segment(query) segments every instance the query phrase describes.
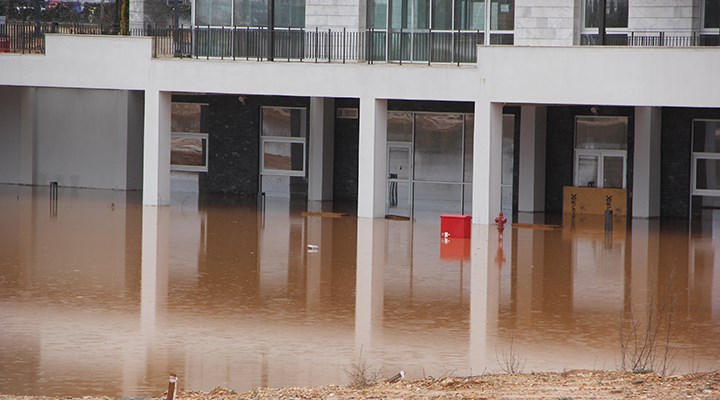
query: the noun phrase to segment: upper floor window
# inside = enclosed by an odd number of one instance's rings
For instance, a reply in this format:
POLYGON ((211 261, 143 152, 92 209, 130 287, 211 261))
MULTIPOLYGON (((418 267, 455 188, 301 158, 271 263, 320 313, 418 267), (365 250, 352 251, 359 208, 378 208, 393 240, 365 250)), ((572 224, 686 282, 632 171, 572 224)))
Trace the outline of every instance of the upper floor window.
POLYGON ((515 0, 368 0, 368 28, 385 30, 389 27, 393 30, 418 31, 431 29, 435 31, 472 31, 485 33, 489 30, 491 44, 512 44, 512 32, 514 28, 514 8, 515 0))
POLYGON ((228 26, 251 27, 267 27, 269 23, 268 15, 269 1, 273 1, 274 15, 274 27, 280 27, 301 28, 305 27, 305 0, 195 0, 195 26, 228 26))
MULTIPOLYGON (((606 0, 605 19, 605 26, 608 28, 628 28, 628 0, 606 0)), ((584 28, 598 28, 600 25, 600 20, 602 16, 602 13, 600 9, 601 4, 601 0, 584 0, 584 28)))
POLYGON ((704 0, 703 17, 703 29, 715 29, 720 28, 720 2, 716 0, 704 0))

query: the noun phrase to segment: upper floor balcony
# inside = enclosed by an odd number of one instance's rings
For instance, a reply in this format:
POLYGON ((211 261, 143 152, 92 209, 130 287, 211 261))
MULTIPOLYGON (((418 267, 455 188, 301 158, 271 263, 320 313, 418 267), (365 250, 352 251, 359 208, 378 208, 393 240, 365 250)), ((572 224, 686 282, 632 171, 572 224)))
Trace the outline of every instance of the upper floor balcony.
MULTIPOLYGON (((232 27, 196 26, 191 28, 151 27, 121 30, 114 26, 104 26, 89 24, 9 22, 0 25, 0 52, 27 53, 45 53, 45 34, 52 33, 87 35, 118 35, 152 37, 153 43, 153 56, 159 58, 163 57, 293 62, 335 63, 358 62, 367 63, 460 64, 471 64, 477 61, 476 46, 486 44, 484 32, 467 30, 450 31, 446 30, 381 30, 377 29, 359 30, 328 30, 293 28, 232 27)), ((614 46, 671 47, 719 46, 720 34, 710 34, 693 31, 634 31, 608 32, 601 41, 597 35, 581 35, 581 45, 596 45, 601 43, 614 46)), ((500 42, 491 44, 513 45, 511 32, 500 42)))

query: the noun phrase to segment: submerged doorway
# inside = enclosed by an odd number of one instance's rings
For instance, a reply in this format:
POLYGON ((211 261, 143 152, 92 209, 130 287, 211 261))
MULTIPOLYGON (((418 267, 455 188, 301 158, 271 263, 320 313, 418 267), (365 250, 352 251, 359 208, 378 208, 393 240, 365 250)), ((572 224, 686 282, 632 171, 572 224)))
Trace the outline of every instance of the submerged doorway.
POLYGON ((414 218, 433 218, 443 214, 471 214, 472 148, 474 118, 472 114, 460 113, 406 112, 392 111, 388 113, 387 132, 387 184, 386 215, 414 218))

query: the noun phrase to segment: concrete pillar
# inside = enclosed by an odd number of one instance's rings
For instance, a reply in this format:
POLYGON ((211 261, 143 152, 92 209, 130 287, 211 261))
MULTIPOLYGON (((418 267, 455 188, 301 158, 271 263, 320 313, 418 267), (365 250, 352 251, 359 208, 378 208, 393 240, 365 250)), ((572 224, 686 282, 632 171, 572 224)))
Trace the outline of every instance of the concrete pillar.
POLYGON ((310 120, 308 182, 308 201, 323 201, 332 200, 333 188, 334 134, 334 98, 311 97, 310 102, 310 120))
POLYGON ((381 339, 384 298, 384 280, 385 260, 387 251, 386 228, 386 221, 379 219, 366 219, 362 218, 357 220, 357 252, 355 326, 355 336, 356 350, 361 352, 361 349, 370 350, 373 343, 381 339))
POLYGON ((170 204, 170 140, 171 104, 171 93, 154 90, 145 90, 144 136, 143 179, 143 204, 159 206, 170 204))
POLYGON ((518 212, 543 212, 545 207, 545 171, 546 149, 546 106, 522 106, 521 111, 519 161, 518 212))
POLYGON ((633 185, 632 202, 632 216, 642 218, 656 217, 660 215, 660 159, 661 153, 660 149, 661 135, 661 109, 657 107, 635 107, 635 124, 633 185))
POLYGON ((385 210, 387 159, 386 161, 387 100, 372 98, 374 97, 360 97, 359 143, 358 156, 359 167, 358 176, 358 217, 375 218, 384 216, 385 210))
POLYGON ((20 96, 20 122, 21 126, 20 139, 20 171, 18 183, 30 185, 34 183, 35 163, 35 144, 37 121, 37 111, 36 88, 22 88, 20 96))
POLYGON ((473 203, 472 207, 473 223, 487 224, 494 223, 494 219, 500 211, 501 205, 501 179, 502 141, 502 104, 479 101, 475 103, 473 169, 473 203))

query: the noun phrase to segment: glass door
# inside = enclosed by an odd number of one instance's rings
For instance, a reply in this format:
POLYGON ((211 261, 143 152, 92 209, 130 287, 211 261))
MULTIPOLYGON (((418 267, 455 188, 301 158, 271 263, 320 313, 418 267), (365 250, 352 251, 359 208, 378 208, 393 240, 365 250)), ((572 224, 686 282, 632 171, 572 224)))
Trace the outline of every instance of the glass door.
POLYGON ((412 173, 412 145, 409 143, 396 143, 388 142, 387 164, 388 168, 387 177, 388 186, 386 204, 387 215, 407 217, 411 217, 411 213, 412 173))

